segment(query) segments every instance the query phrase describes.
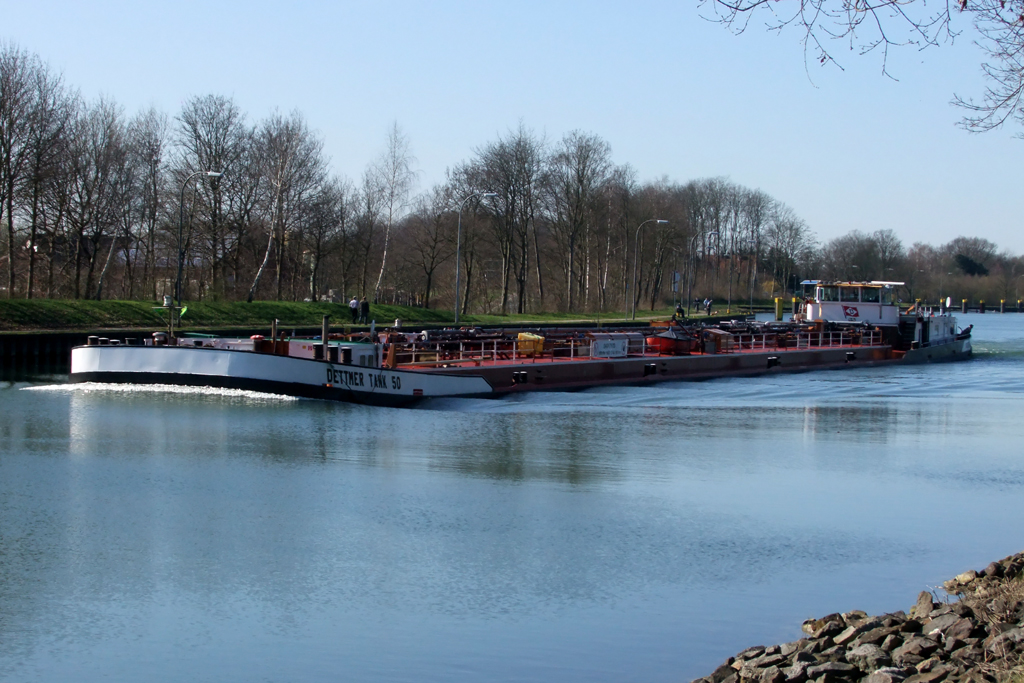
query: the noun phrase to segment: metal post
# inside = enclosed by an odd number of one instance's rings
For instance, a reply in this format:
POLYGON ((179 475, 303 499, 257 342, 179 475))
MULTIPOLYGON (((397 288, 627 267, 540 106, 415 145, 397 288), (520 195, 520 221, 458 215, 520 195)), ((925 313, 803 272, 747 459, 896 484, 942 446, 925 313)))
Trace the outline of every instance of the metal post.
POLYGON ((323 353, 322 358, 325 362, 330 360, 328 351, 329 345, 328 341, 329 339, 330 321, 330 316, 324 315, 322 319, 322 343, 323 353))
POLYGON ((636 292, 637 282, 637 269, 639 250, 638 243, 640 232, 644 225, 653 222, 660 224, 667 224, 668 220, 656 219, 648 219, 640 224, 637 229, 635 234, 634 263, 632 289, 631 293, 632 307, 631 320, 635 321, 636 305, 638 297, 636 292))

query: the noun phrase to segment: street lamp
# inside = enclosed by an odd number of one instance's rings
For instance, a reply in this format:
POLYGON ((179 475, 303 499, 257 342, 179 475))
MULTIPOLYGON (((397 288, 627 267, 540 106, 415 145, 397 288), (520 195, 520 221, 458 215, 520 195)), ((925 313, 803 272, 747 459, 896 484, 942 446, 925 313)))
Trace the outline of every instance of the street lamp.
POLYGON ((748 247, 752 249, 751 255, 748 263, 748 267, 749 301, 750 314, 754 315, 753 306, 753 287, 754 289, 753 279, 758 249, 758 244, 756 239, 747 239, 746 242, 748 247))
POLYGON ((467 196, 460 205, 458 217, 456 264, 455 291, 455 325, 457 326, 459 322, 459 317, 460 301, 459 297, 460 291, 460 262, 461 240, 461 214, 467 202, 474 197, 491 198, 499 196, 494 192, 479 192, 467 196))
POLYGON ((668 220, 658 219, 648 219, 640 224, 636 231, 635 237, 634 260, 633 278, 632 305, 632 314, 631 319, 635 320, 637 297, 636 289, 637 285, 637 267, 639 250, 638 245, 639 235, 643 226, 649 223, 664 224, 668 224, 668 220))
POLYGON ((224 175, 220 172, 214 171, 197 171, 186 178, 182 185, 179 207, 179 226, 177 240, 178 259, 177 262, 177 274, 175 288, 175 297, 177 306, 181 306, 181 280, 184 254, 182 242, 183 224, 184 193, 188 183, 194 178, 198 176, 204 175, 211 178, 218 178, 224 175))
MULTIPOLYGON (((691 261, 690 276, 688 284, 687 305, 687 314, 689 314, 690 308, 690 304, 692 300, 692 288, 695 278, 695 259, 694 248, 696 239, 702 235, 698 232, 691 238, 690 245, 690 255, 691 261)), ((706 238, 717 237, 719 234, 716 230, 705 235, 706 238)))

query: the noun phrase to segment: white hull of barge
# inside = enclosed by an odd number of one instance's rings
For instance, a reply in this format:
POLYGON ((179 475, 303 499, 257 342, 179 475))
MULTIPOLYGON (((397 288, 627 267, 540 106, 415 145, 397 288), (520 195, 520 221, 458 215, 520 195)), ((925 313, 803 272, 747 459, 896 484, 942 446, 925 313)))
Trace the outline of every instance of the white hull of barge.
POLYGON ((488 396, 494 392, 491 386, 483 377, 432 372, 427 373, 328 363, 316 360, 233 350, 164 346, 85 346, 72 349, 70 376, 72 382, 171 384, 233 388, 308 397, 383 405, 400 405, 428 397, 457 397, 488 396))

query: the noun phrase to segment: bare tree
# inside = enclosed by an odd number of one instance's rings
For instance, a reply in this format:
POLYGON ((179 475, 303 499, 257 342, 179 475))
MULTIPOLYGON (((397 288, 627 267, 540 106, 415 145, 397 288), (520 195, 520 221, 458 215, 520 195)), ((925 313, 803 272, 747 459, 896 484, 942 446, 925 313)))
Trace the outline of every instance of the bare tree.
POLYGON ((357 201, 359 209, 356 219, 356 234, 352 237, 360 256, 359 296, 365 296, 367 292, 368 279, 370 275, 370 269, 371 256, 378 240, 378 230, 381 217, 381 194, 377 181, 377 177, 372 168, 368 168, 363 175, 362 182, 357 201))
MULTIPOLYGON (((576 302, 574 298, 582 288, 582 282, 577 282, 577 270, 579 266, 581 240, 587 236, 592 227, 596 203, 612 169, 610 145, 598 136, 573 130, 561 140, 551 159, 548 183, 553 215, 551 223, 556 240, 559 245, 566 286, 566 311, 572 311, 576 302)), ((585 250, 585 257, 589 257, 589 250, 585 250)))
POLYGON ((259 142, 265 149, 265 173, 268 177, 272 194, 270 205, 271 227, 267 248, 261 265, 250 288, 247 300, 251 303, 273 248, 277 245, 276 296, 280 301, 282 290, 282 270, 288 231, 296 226, 308 201, 320 190, 326 179, 326 164, 322 154, 323 141, 312 134, 299 113, 293 112, 287 120, 275 113, 260 128, 259 142))
POLYGON ((393 122, 392 126, 388 133, 387 146, 385 151, 372 169, 375 181, 375 190, 379 193, 381 208, 381 215, 384 222, 384 240, 380 271, 374 290, 374 301, 378 301, 386 267, 390 244, 392 226, 404 211, 415 176, 412 169, 415 159, 411 156, 408 139, 402 132, 397 123, 393 122))
POLYGON ((311 201, 311 206, 308 215, 306 236, 307 242, 306 249, 309 255, 309 297, 313 300, 317 300, 321 297, 325 261, 332 251, 343 248, 346 234, 350 231, 353 217, 352 201, 354 192, 350 182, 339 178, 332 178, 323 184, 316 196, 311 201))
MULTIPOLYGON (((178 124, 175 137, 177 154, 173 176, 176 188, 181 188, 190 175, 197 172, 216 171, 224 174, 221 178, 214 179, 200 178, 195 187, 195 202, 201 214, 195 229, 190 218, 182 249, 186 253, 185 268, 190 268, 193 260, 189 258, 198 236, 202 240, 201 249, 209 261, 212 289, 218 290, 224 270, 228 232, 228 196, 235 181, 235 166, 243 155, 249 132, 244 123, 244 116, 232 100, 223 96, 207 95, 191 98, 185 103, 177 118, 178 124)), ((182 285, 186 290, 189 278, 185 277, 182 285)), ((176 192, 173 199, 180 199, 176 192)))
POLYGON ((790 288, 790 281, 802 262, 806 260, 813 248, 813 240, 806 225, 789 206, 776 202, 771 213, 766 236, 768 249, 768 257, 777 285, 784 295, 790 288))
POLYGON ((983 275, 988 275, 990 268, 994 265, 998 250, 997 245, 984 238, 960 236, 948 243, 943 248, 957 268, 966 275, 970 276, 983 275))
MULTIPOLYGON (((494 224, 493 215, 489 216, 484 207, 481 194, 483 171, 478 159, 447 171, 447 183, 452 200, 452 211, 458 206, 462 207, 461 239, 459 252, 461 282, 458 297, 460 315, 465 315, 470 309, 478 274, 483 268, 481 261, 491 254, 495 246, 492 241, 486 238, 485 232, 481 226, 485 221, 493 228, 494 224)), ((489 306, 489 301, 484 287, 484 303, 489 306)))
POLYGON ((544 143, 521 123, 517 129, 477 150, 475 159, 460 171, 466 182, 464 196, 474 192, 494 191, 498 195, 489 206, 493 206, 491 230, 501 263, 501 295, 500 308, 503 315, 508 313, 512 279, 517 281, 516 311, 525 312, 527 279, 529 274, 531 228, 537 214, 544 157, 544 143))
POLYGON ((263 234, 270 231, 270 220, 266 211, 269 182, 264 173, 267 151, 263 145, 258 144, 255 130, 247 129, 243 137, 243 150, 235 163, 228 183, 224 185, 228 220, 225 232, 225 244, 226 260, 230 268, 229 276, 231 284, 230 293, 237 297, 243 279, 245 266, 259 264, 262 254, 263 234))
MULTIPOLYGON (((976 103, 970 98, 955 97, 954 102, 970 111, 960 125, 973 132, 987 131, 1000 126, 1009 118, 1014 118, 1024 125, 1024 32, 1024 0, 972 0, 969 6, 980 38, 977 42, 989 60, 981 65, 988 84, 980 103, 976 103)), ((968 8, 967 0, 961 0, 964 9, 968 8)), ((1018 137, 1024 137, 1024 133, 1019 133, 1018 137)))
POLYGON ((23 203, 27 205, 29 222, 29 237, 26 245, 28 256, 27 280, 25 292, 26 298, 32 298, 35 288, 35 269, 44 214, 44 197, 48 186, 59 174, 68 135, 77 105, 77 97, 65 88, 62 76, 53 74, 44 66, 37 66, 33 74, 34 88, 30 130, 27 141, 26 178, 23 203))
POLYGON ((15 199, 20 185, 25 179, 26 168, 29 162, 36 89, 36 74, 41 68, 39 59, 11 43, 0 43, 0 225, 6 218, 7 248, 7 297, 12 298, 15 290, 15 265, 16 235, 14 215, 15 211, 15 199))
POLYGON ((756 285, 764 232, 772 202, 771 197, 758 189, 747 193, 744 212, 746 217, 748 229, 748 237, 751 256, 748 271, 748 288, 749 298, 752 304, 756 285))
POLYGON ((73 292, 75 298, 80 298, 85 290, 88 297, 92 291, 101 248, 104 243, 114 238, 112 230, 117 225, 117 214, 115 186, 127 160, 125 141, 126 132, 121 109, 110 100, 102 99, 80 110, 75 121, 69 158, 67 219, 73 244, 74 281, 73 292), (82 266, 86 269, 84 286, 82 282, 82 266))
POLYGON ((941 0, 930 7, 922 0, 875 0, 871 2, 858 2, 854 0, 802 0, 783 6, 769 0, 699 0, 700 6, 710 8, 710 18, 727 26, 739 34, 745 31, 753 17, 767 15, 766 24, 769 30, 778 31, 792 27, 801 32, 805 53, 812 52, 815 60, 821 63, 838 63, 829 47, 830 40, 858 46, 861 53, 881 51, 884 71, 889 50, 894 47, 909 45, 923 47, 939 44, 954 37, 951 27, 951 10, 954 4, 960 7, 961 1, 941 0))
MULTIPOLYGON (((131 163, 128 129, 120 115, 115 136, 111 140, 111 166, 107 191, 108 219, 110 225, 109 238, 110 243, 103 267, 98 275, 94 299, 99 300, 103 299, 104 285, 116 253, 122 248, 127 251, 132 240, 133 202, 137 178, 136 174, 137 168, 131 163)), ((131 281, 131 260, 125 259, 122 281, 131 281)))
POLYGON ((410 216, 407 225, 406 239, 409 244, 407 260, 408 264, 423 274, 423 308, 430 308, 432 292, 436 273, 439 267, 454 256, 455 248, 453 214, 451 208, 455 203, 452 195, 453 189, 451 185, 446 184, 435 187, 430 194, 422 197, 418 200, 416 208, 410 216))
POLYGON ((153 107, 138 114, 129 124, 131 162, 137 170, 137 184, 135 188, 135 219, 141 233, 137 235, 137 244, 142 252, 142 271, 141 285, 147 296, 155 299, 157 295, 155 286, 156 268, 156 246, 157 228, 166 198, 164 190, 165 182, 165 168, 169 129, 168 116, 153 107))
POLYGON ((888 57, 891 49, 905 46, 920 49, 952 42, 960 33, 954 26, 954 17, 964 15, 973 25, 977 43, 986 57, 981 67, 987 83, 981 102, 954 94, 954 102, 969 111, 959 125, 973 132, 992 130, 1011 118, 1024 122, 1024 0, 941 0, 931 3, 924 0, 876 0, 869 2, 850 0, 801 0, 785 4, 767 0, 699 0, 708 18, 725 25, 737 33, 745 32, 754 16, 764 16, 769 30, 776 31, 793 28, 801 33, 807 60, 840 65, 830 45, 834 42, 858 48, 860 53, 881 52, 882 72, 889 76, 888 57))
POLYGON ((873 274, 885 269, 879 258, 879 246, 875 236, 855 230, 829 241, 821 251, 821 271, 827 279, 858 281, 873 279, 873 274))
MULTIPOLYGON (((638 190, 635 169, 628 165, 624 165, 615 170, 613 178, 608 185, 610 195, 608 199, 609 225, 605 248, 606 270, 611 270, 613 253, 617 253, 616 263, 618 270, 618 285, 619 299, 624 307, 628 307, 629 289, 631 285, 628 279, 632 233, 637 223, 634 199, 638 190)), ((601 306, 602 311, 606 306, 608 301, 602 301, 601 306)))
POLYGON ((882 229, 874 232, 872 236, 875 245, 878 261, 878 280, 892 280, 895 272, 906 256, 906 252, 900 239, 891 229, 882 229))

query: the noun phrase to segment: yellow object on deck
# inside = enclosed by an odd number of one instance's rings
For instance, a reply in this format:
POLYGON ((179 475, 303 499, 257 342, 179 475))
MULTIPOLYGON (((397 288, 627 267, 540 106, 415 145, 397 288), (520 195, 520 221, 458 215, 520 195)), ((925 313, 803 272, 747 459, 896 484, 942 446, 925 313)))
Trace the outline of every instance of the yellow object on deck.
POLYGON ((781 297, 775 297, 775 318, 777 322, 783 320, 783 301, 781 297))
POLYGON ((531 333, 522 332, 518 334, 517 351, 519 355, 537 355, 543 353, 545 337, 531 333))

